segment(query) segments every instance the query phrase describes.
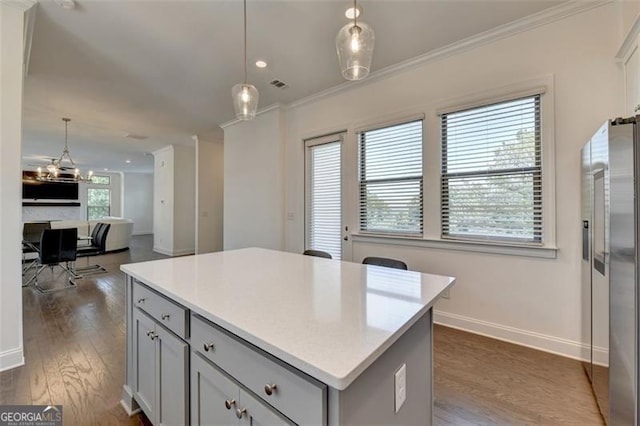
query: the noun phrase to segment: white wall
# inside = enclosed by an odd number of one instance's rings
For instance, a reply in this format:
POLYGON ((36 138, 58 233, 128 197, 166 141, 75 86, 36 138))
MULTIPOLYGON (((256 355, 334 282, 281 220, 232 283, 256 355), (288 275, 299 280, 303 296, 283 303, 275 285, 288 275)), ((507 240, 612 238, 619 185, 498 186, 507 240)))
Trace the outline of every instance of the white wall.
POLYGON ((174 167, 173 162, 173 146, 168 146, 154 152, 154 156, 153 213, 153 223, 154 245, 153 250, 168 255, 172 255, 173 251, 173 224, 174 220, 173 209, 173 193, 174 189, 173 184, 174 167))
POLYGON ((173 254, 178 255, 191 254, 195 253, 195 206, 196 202, 195 165, 195 148, 189 146, 173 145, 174 163, 174 238, 173 254))
POLYGON ((24 11, 26 7, 21 7, 19 3, 0 2, 0 254, 0 331, 0 371, 23 364, 22 313, 21 262, 21 165, 22 92, 23 84, 23 69, 24 11))
POLYGON ((259 115, 253 120, 224 128, 224 250, 248 247, 258 247, 274 249, 284 249, 284 194, 283 190, 284 180, 284 150, 283 115, 279 108, 259 115))
POLYGON ((195 250, 195 154, 195 148, 190 146, 171 145, 154 152, 154 184, 153 219, 154 251, 171 256, 193 254, 195 250))
POLYGON ((616 2, 618 9, 618 13, 621 25, 620 26, 620 43, 632 29, 633 26, 636 22, 640 15, 640 1, 636 0, 617 0, 616 2))
POLYGON ((196 144, 196 218, 196 254, 220 251, 223 247, 223 211, 224 147, 223 143, 224 135, 222 129, 218 128, 214 132, 204 135, 195 136, 196 144))
MULTIPOLYGON (((574 357, 585 357, 587 353, 581 337, 582 306, 580 270, 580 147, 605 120, 623 113, 623 81, 621 69, 614 59, 619 43, 617 6, 611 3, 583 13, 417 65, 318 99, 290 106, 286 113, 285 209, 278 219, 288 216, 285 229, 286 249, 295 252, 303 251, 304 229, 304 162, 303 139, 346 129, 350 169, 346 174, 348 188, 355 188, 357 160, 354 129, 365 123, 422 112, 425 116, 425 228, 439 230, 439 121, 435 110, 485 91, 540 78, 553 80, 555 155, 556 224, 557 259, 551 259, 415 247, 363 239, 352 243, 352 259, 357 262, 368 255, 381 255, 406 260, 411 269, 456 276, 457 282, 449 299, 438 302, 436 319, 444 323, 574 357)), ((266 233, 272 242, 279 240, 263 218, 263 209, 258 210, 250 203, 256 197, 264 198, 263 190, 270 189, 267 214, 277 214, 280 200, 276 193, 280 171, 279 155, 265 156, 263 137, 268 134, 268 147, 278 148, 278 116, 270 112, 257 117, 255 122, 235 124, 225 129, 225 170, 225 211, 225 248, 261 244, 266 233)), ((357 199, 351 191, 351 204, 346 206, 350 229, 356 229, 357 199)))
POLYGON ((138 235, 149 234, 153 233, 153 173, 123 173, 123 217, 134 221, 132 235, 138 235))

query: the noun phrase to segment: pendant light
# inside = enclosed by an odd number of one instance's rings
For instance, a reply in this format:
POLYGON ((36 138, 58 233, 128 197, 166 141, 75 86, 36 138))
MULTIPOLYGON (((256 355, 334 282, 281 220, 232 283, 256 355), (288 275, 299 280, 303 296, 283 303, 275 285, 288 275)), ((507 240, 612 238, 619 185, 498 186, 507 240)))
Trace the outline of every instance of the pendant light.
POLYGON ((340 30, 336 37, 336 47, 339 61, 343 77, 348 80, 360 80, 365 78, 369 75, 375 39, 374 30, 366 23, 357 20, 357 11, 356 0, 354 0, 353 6, 354 12, 353 22, 346 25, 340 30))
POLYGON ((247 15, 246 0, 244 0, 244 79, 243 83, 234 85, 232 89, 232 94, 236 116, 237 119, 242 120, 250 120, 255 118, 258 104, 259 96, 258 90, 252 85, 247 82, 247 15))
POLYGON ((68 123, 72 120, 68 118, 61 118, 65 123, 65 142, 63 151, 58 160, 52 159, 50 164, 45 167, 46 171, 39 167, 37 169, 36 179, 41 181, 67 183, 84 182, 91 182, 93 175, 93 171, 89 171, 86 177, 84 177, 80 174, 80 170, 76 167, 75 163, 71 157, 68 147, 68 123), (68 161, 69 165, 63 163, 64 159, 68 161))

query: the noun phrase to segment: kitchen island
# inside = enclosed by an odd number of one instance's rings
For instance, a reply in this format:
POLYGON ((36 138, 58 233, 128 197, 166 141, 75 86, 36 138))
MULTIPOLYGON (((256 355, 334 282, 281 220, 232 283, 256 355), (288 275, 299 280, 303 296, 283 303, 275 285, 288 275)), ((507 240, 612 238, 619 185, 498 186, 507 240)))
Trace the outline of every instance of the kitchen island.
POLYGON ((263 249, 252 248, 124 265, 127 305, 126 369, 122 404, 130 414, 141 408, 153 424, 316 424, 320 425, 377 424, 427 425, 432 423, 432 355, 433 303, 454 284, 455 278, 326 259, 263 249))

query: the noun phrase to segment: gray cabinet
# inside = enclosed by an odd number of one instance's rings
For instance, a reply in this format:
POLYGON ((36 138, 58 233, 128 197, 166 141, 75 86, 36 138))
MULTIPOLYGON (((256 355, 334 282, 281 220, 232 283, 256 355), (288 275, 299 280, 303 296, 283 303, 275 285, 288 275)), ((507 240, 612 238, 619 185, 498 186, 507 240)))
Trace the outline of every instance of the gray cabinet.
POLYGON ((155 425, 187 425, 189 420, 188 413, 188 360, 189 348, 188 344, 158 323, 139 309, 135 308, 133 313, 134 335, 133 357, 134 365, 134 397, 151 422, 155 425))
POLYGON ((288 366, 266 353, 250 345, 218 326, 197 315, 191 315, 191 346, 192 350, 224 371, 240 383, 261 401, 299 424, 326 424, 327 388, 324 384, 303 373, 288 366))
POLYGON ((192 353, 191 358, 191 419, 193 425, 203 426, 207 425, 262 426, 272 426, 293 425, 293 423, 282 416, 275 410, 262 403, 256 398, 218 368, 196 353, 192 353))
POLYGON ((153 320, 136 309, 133 316, 133 329, 134 337, 133 348, 134 376, 133 390, 140 408, 145 412, 150 419, 155 417, 156 401, 156 382, 155 353, 155 343, 151 336, 151 332, 155 330, 155 324, 153 320))

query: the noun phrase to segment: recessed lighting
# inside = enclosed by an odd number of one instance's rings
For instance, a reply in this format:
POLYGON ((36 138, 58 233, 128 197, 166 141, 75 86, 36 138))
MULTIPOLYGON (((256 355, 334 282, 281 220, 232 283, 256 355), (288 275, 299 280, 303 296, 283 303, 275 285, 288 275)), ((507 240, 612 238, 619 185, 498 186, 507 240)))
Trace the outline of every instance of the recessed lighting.
POLYGON ((128 164, 131 163, 131 160, 128 159, 124 161, 128 164))
MULTIPOLYGON (((352 7, 345 11, 345 16, 349 19, 354 19, 354 8, 352 7)), ((355 17, 359 17, 361 12, 360 8, 356 8, 355 11, 355 17)))
POLYGON ((108 168, 105 168, 102 170, 107 171, 108 171, 108 168))
POLYGON ((257 60, 255 64, 257 68, 265 68, 267 67, 267 63, 266 62, 262 60, 257 60))

